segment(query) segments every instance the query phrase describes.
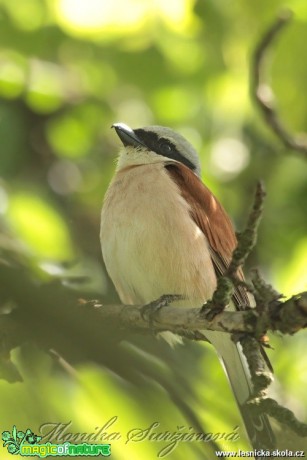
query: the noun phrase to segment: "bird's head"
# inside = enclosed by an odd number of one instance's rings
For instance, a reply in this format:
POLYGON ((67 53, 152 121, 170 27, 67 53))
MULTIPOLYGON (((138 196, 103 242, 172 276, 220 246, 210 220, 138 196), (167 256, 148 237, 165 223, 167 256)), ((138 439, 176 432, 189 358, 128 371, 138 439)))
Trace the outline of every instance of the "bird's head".
POLYGON ((181 163, 188 167, 198 176, 200 176, 200 161, 197 153, 191 144, 181 135, 175 132, 171 129, 167 127, 157 126, 150 126, 136 129, 132 129, 128 126, 122 123, 116 123, 112 125, 124 146, 120 153, 118 164, 118 169, 133 165, 149 164, 170 161, 176 161, 181 163))

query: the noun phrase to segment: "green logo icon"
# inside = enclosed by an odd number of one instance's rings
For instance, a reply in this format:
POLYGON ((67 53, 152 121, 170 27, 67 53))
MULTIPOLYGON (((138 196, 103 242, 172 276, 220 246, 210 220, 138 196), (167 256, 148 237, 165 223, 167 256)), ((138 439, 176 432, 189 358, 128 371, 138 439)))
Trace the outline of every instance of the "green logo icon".
POLYGON ((69 441, 62 444, 56 444, 48 442, 44 444, 40 442, 43 437, 35 435, 29 428, 25 432, 21 431, 17 431, 16 425, 14 425, 11 433, 8 431, 2 431, 2 439, 4 442, 3 446, 7 448, 8 452, 13 455, 30 456, 37 456, 41 458, 44 458, 48 456, 102 456, 106 457, 111 455, 111 448, 110 444, 90 444, 86 443, 76 444, 71 444, 69 441))
POLYGON ((11 433, 8 431, 2 431, 2 439, 4 442, 3 446, 7 448, 8 452, 12 454, 20 454, 22 447, 25 442, 31 445, 38 443, 41 439, 41 437, 36 435, 29 429, 26 430, 26 432, 21 431, 17 431, 16 425, 14 425, 11 433))

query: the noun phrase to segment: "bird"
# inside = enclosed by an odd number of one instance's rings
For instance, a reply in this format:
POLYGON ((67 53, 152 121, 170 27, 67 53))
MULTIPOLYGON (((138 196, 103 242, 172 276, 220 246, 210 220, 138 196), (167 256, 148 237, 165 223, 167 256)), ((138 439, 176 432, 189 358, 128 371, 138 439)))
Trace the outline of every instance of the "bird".
MULTIPOLYGON (((108 273, 123 304, 130 305, 147 305, 164 295, 181 295, 183 300, 176 300, 172 306, 199 307, 212 298, 217 285, 217 279, 225 273, 232 257, 237 241, 231 220, 218 200, 202 181, 200 159, 195 149, 182 135, 167 127, 154 125, 133 129, 123 123, 114 123, 114 128, 122 144, 118 157, 116 171, 105 195, 101 215, 100 238, 103 259, 108 273)), ((252 414, 246 402, 252 395, 253 387, 246 359, 239 343, 234 343, 228 333, 211 331, 201 331, 215 349, 221 360, 239 408, 250 442, 255 449, 274 447, 274 435, 267 416, 252 414)), ((235 289, 230 308, 239 309, 250 305, 251 300, 241 285, 235 289)), ((162 337, 172 345, 181 341, 178 337, 170 332, 162 332, 162 337)), ((243 280, 243 273, 240 268, 237 276, 243 280)))

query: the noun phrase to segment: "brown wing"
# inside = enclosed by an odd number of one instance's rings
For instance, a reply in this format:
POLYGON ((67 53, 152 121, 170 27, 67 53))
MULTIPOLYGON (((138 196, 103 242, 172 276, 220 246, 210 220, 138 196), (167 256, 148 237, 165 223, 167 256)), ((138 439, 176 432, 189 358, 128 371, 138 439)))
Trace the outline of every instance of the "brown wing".
MULTIPOLYGON (((223 275, 226 271, 231 259, 233 251, 237 245, 237 241, 231 221, 223 208, 219 202, 210 191, 189 168, 180 163, 165 164, 166 170, 179 187, 182 197, 189 203, 191 210, 191 216, 202 231, 208 240, 212 259, 217 276, 223 275)), ((235 290, 233 299, 236 306, 239 310, 241 305, 249 305, 250 303, 246 292, 244 288, 240 287, 235 290)), ((244 276, 241 268, 238 272, 238 277, 243 280, 244 276)))

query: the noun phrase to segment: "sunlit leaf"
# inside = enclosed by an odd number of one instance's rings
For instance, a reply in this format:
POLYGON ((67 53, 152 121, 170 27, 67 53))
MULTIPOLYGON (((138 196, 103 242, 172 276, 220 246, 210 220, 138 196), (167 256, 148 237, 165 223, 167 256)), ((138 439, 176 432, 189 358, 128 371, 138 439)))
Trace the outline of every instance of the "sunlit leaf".
POLYGON ((292 257, 285 266, 281 267, 276 271, 277 275, 277 281, 279 285, 282 292, 287 296, 294 295, 307 290, 306 264, 307 262, 307 239, 305 238, 297 242, 293 252, 293 256, 292 257))
POLYGON ((8 215, 9 221, 17 234, 30 248, 37 257, 45 258, 65 260, 73 257, 74 253, 67 226, 59 213, 49 203, 38 196, 28 192, 14 194, 10 198, 8 208, 8 215))

